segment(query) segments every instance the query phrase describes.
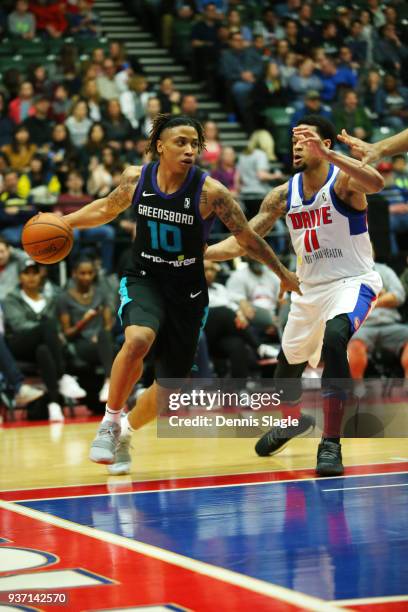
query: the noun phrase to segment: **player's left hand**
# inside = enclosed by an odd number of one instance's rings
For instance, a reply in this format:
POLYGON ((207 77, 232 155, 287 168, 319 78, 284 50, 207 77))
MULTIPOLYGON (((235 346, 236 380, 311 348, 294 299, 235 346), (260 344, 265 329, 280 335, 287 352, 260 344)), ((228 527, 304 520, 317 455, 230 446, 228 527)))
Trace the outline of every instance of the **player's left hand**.
POLYGON ((296 274, 286 269, 285 273, 281 280, 280 290, 278 299, 282 299, 285 292, 289 291, 293 291, 302 296, 302 293, 300 287, 300 282, 296 274))
POLYGON ((326 157, 329 150, 327 146, 323 142, 318 134, 318 133, 307 127, 298 126, 293 128, 293 132, 295 136, 299 138, 299 142, 303 145, 307 145, 311 154, 316 157, 322 158, 326 157))

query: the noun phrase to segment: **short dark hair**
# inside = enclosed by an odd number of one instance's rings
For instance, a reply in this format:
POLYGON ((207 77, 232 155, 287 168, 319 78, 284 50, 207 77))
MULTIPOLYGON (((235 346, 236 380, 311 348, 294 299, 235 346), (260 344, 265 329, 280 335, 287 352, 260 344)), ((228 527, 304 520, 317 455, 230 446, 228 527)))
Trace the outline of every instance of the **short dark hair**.
POLYGON ((337 135, 335 127, 333 123, 327 119, 319 115, 311 114, 303 117, 297 121, 296 126, 303 124, 316 127, 318 133, 321 138, 325 140, 327 139, 330 140, 330 148, 333 148, 337 138, 337 135))
POLYGON ((198 137, 198 150, 200 154, 205 147, 205 140, 203 127, 200 122, 193 118, 183 115, 160 114, 153 120, 153 126, 151 131, 146 149, 146 153, 150 153, 155 156, 157 153, 157 142, 160 138, 161 134, 165 129, 182 126, 191 126, 197 131, 198 137))

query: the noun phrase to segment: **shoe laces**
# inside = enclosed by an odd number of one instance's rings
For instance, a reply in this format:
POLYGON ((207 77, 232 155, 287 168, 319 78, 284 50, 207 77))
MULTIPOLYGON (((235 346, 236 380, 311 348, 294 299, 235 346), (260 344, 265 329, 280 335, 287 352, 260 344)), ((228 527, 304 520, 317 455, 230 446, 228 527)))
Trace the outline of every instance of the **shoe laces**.
POLYGON ((320 449, 319 455, 319 459, 334 459, 338 458, 340 451, 340 445, 330 441, 326 441, 321 443, 322 445, 320 449))

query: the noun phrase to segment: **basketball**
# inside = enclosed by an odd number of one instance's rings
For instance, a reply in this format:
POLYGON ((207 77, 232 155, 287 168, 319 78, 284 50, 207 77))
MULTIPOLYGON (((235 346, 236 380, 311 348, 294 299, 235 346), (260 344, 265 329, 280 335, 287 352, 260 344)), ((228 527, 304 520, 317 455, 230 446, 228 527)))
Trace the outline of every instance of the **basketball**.
POLYGON ((58 215, 51 213, 40 213, 31 218, 24 226, 22 234, 22 244, 25 251, 32 259, 39 263, 46 264, 52 264, 60 261, 68 255, 72 248, 74 238, 72 228, 58 215))

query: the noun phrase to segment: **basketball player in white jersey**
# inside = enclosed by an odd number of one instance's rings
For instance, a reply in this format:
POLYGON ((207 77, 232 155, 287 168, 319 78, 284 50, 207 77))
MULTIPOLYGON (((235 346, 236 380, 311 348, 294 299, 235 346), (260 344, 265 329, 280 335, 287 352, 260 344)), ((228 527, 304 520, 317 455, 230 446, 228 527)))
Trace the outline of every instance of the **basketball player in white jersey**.
MULTIPOLYGON (((299 419, 299 426, 285 429, 275 427, 263 436, 256 445, 256 452, 261 456, 273 455, 281 450, 295 436, 304 435, 314 427, 314 419, 300 412, 301 385, 299 380, 308 362, 314 368, 323 358, 324 364, 322 385, 324 390, 323 410, 324 414, 323 437, 318 449, 317 472, 321 475, 338 475, 343 473, 340 439, 340 432, 343 413, 344 392, 334 380, 350 378, 347 356, 347 342, 371 311, 381 287, 381 279, 375 271, 367 225, 367 194, 379 191, 383 188, 383 180, 380 174, 370 166, 361 167, 360 162, 332 150, 336 137, 334 126, 321 116, 311 115, 302 119, 294 130, 293 141, 293 162, 295 174, 288 182, 272 190, 265 198, 256 217, 249 223, 262 237, 269 232, 278 218, 285 217, 297 259, 297 274, 300 280, 302 295, 293 294, 289 316, 284 332, 275 377, 281 379, 294 379, 293 383, 284 385, 284 399, 283 415, 299 419)), ((207 249, 206 258, 213 260, 226 260, 245 253, 233 236, 207 249)))

